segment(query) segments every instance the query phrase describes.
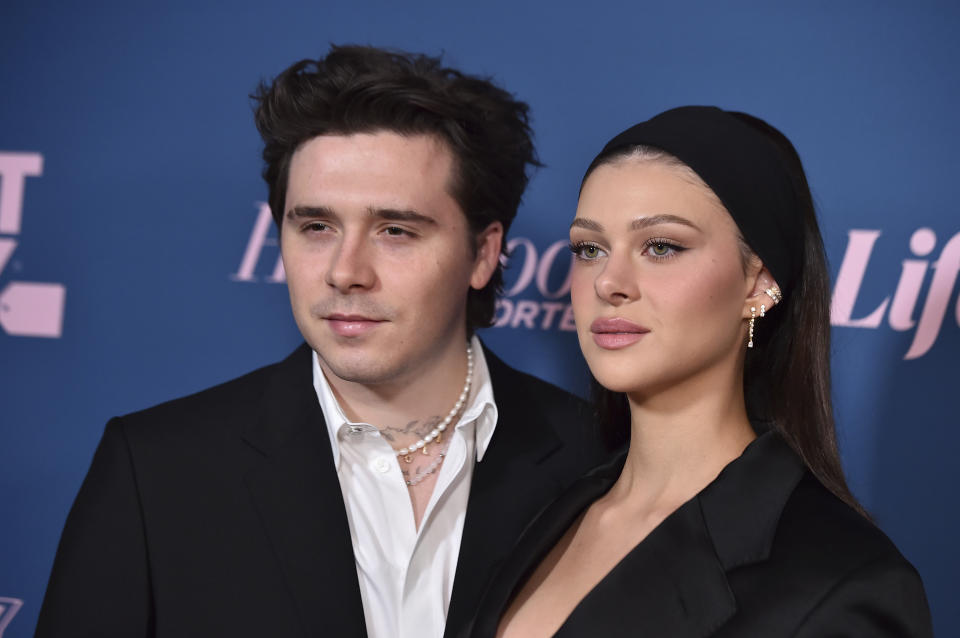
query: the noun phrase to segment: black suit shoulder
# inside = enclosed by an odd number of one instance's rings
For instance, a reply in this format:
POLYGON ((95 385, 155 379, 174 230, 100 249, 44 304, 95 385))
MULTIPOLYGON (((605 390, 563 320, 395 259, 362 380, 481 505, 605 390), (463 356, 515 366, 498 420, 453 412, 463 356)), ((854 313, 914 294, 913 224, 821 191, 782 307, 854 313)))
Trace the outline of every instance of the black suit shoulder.
POLYGON ((778 526, 771 559, 775 560, 781 555, 794 555, 798 561, 806 564, 811 574, 822 574, 826 577, 838 577, 871 562, 883 559, 906 562, 894 544, 880 528, 829 491, 808 471, 788 499, 778 526))
POLYGON ((572 446, 582 454, 583 461, 577 465, 581 473, 595 464, 607 461, 611 452, 603 447, 596 426, 596 416, 589 402, 551 383, 516 369, 505 363, 489 350, 485 348, 484 352, 494 387, 495 401, 502 409, 515 411, 550 424, 552 430, 561 440, 565 447, 572 446))
POLYGON ((202 423, 218 422, 233 423, 249 418, 252 411, 257 409, 265 388, 278 369, 286 363, 286 361, 264 366, 243 375, 197 392, 177 398, 140 410, 119 417, 127 426, 138 429, 162 426, 163 428, 194 427, 202 423))
POLYGON ((928 606, 920 576, 888 537, 872 522, 831 493, 807 471, 789 497, 778 522, 770 553, 767 560, 732 570, 727 576, 738 605, 738 612, 719 635, 864 636, 932 636, 928 606))
MULTIPOLYGON (((254 473, 270 461, 254 443, 271 442, 272 431, 295 430, 284 410, 312 401, 313 411, 302 416, 319 431, 323 423, 309 377, 309 349, 302 347, 283 362, 268 366, 214 387, 109 421, 66 523, 40 615, 36 636, 99 636, 302 635, 297 613, 249 485, 254 473), (270 403, 267 438, 255 439, 253 427, 262 422, 266 404, 270 403), (275 390, 295 385, 290 401, 275 390)), ((340 497, 336 481, 331 492, 340 497)))

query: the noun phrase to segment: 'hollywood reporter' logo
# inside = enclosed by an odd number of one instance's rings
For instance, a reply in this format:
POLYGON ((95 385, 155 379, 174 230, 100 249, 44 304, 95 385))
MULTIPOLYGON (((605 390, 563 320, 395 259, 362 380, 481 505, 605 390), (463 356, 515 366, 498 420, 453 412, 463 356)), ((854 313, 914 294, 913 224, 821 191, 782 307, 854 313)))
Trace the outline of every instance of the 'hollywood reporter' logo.
MULTIPOLYGON (((931 264, 927 259, 903 259, 901 275, 892 297, 888 295, 866 317, 854 318, 853 314, 875 245, 881 230, 848 230, 848 241, 832 293, 831 308, 831 325, 839 327, 879 329, 886 314, 891 329, 898 331, 916 330, 904 359, 920 358, 929 351, 939 336, 960 270, 960 233, 956 234, 943 245, 938 259, 931 264), (930 269, 934 273, 918 318, 914 318, 930 269)), ((533 241, 523 236, 508 241, 511 267, 508 273, 503 296, 498 300, 494 327, 518 329, 574 331, 575 327, 569 299, 571 257, 565 240, 553 242, 541 253, 533 241)), ((258 214, 239 268, 231 277, 236 281, 257 282, 258 265, 267 246, 275 251, 272 262, 266 261, 264 282, 283 283, 285 278, 269 207, 260 203, 258 214)), ((936 234, 930 228, 920 228, 913 233, 908 245, 913 256, 923 258, 932 254, 937 244, 936 234)), ((960 325, 960 299, 955 309, 956 321, 960 325)))
MULTIPOLYGON (((57 338, 61 337, 66 289, 62 284, 13 281, 0 291, 0 325, 8 334, 18 336, 57 338)), ((0 152, 0 275, 8 264, 18 244, 16 237, 21 232, 22 212, 26 178, 42 176, 43 158, 39 153, 22 153, 0 152)))

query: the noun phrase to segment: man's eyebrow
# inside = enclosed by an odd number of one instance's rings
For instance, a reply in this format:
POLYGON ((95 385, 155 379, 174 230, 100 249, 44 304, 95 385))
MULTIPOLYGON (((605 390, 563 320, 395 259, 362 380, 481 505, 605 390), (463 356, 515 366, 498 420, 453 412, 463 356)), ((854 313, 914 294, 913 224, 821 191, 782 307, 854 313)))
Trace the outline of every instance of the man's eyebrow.
POLYGON ((699 231, 699 229, 696 225, 687 219, 676 215, 668 214, 658 214, 654 215, 641 217, 633 220, 630 226, 631 230, 641 230, 655 225, 673 223, 687 226, 699 231))
POLYGON ((436 225, 437 221, 431 217, 413 210, 405 209, 377 208, 372 207, 368 208, 368 215, 384 220, 392 221, 436 225))
MULTIPOLYGON (((369 207, 367 211, 369 216, 388 221, 392 221, 436 225, 437 221, 431 217, 413 210, 369 207)), ((314 219, 318 218, 339 219, 339 217, 333 209, 326 206, 296 206, 288 211, 286 216, 291 219, 314 219)))
POLYGON ((298 206, 291 209, 286 213, 286 217, 293 219, 310 219, 323 217, 326 218, 338 218, 333 210, 325 206, 298 206))

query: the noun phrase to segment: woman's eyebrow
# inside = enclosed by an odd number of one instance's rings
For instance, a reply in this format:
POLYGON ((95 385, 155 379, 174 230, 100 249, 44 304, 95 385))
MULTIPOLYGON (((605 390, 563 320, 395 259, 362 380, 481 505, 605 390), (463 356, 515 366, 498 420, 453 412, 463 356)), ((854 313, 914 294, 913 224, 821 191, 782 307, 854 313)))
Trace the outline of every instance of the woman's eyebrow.
MULTIPOLYGON (((687 226, 697 230, 701 230, 695 224, 686 218, 670 214, 658 214, 654 215, 640 217, 633 220, 630 225, 630 230, 641 230, 653 226, 661 224, 678 224, 687 226)), ((582 217, 576 217, 571 223, 570 228, 578 227, 597 232, 603 232, 604 228, 601 224, 593 220, 582 217)))
POLYGON ((656 215, 646 216, 634 219, 631 223, 630 230, 641 230, 655 225, 664 224, 678 224, 687 226, 697 230, 701 230, 696 225, 687 219, 676 215, 668 214, 658 214, 656 215))
POLYGON ((577 217, 570 223, 570 228, 578 227, 597 232, 603 232, 603 226, 597 222, 584 217, 577 217))

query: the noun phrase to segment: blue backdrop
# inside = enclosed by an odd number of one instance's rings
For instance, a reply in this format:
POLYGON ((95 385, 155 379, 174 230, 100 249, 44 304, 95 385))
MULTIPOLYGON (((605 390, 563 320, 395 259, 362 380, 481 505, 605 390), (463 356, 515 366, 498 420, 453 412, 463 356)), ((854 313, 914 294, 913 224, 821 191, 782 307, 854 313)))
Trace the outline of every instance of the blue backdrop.
POLYGON ((276 236, 263 214, 259 146, 247 96, 261 78, 270 78, 296 59, 322 54, 330 42, 374 44, 444 54, 449 65, 491 76, 531 105, 543 168, 535 175, 511 235, 516 250, 497 326, 482 335, 510 363, 582 393, 587 379, 567 310, 565 227, 573 213, 581 171, 605 139, 628 125, 677 104, 706 103, 755 113, 782 129, 795 142, 807 167, 821 217, 834 279, 834 385, 843 456, 855 492, 920 571, 926 583, 938 636, 960 636, 955 576, 960 571, 957 450, 960 237, 955 185, 960 137, 958 77, 960 6, 954 3, 820 2, 596 2, 577 4, 491 0, 462 7, 450 2, 180 2, 138 6, 130 2, 44 3, 8 0, 0 6, 0 445, 0 635, 13 638, 31 635, 64 519, 108 418, 215 384, 283 356, 300 341, 278 272, 276 236))

